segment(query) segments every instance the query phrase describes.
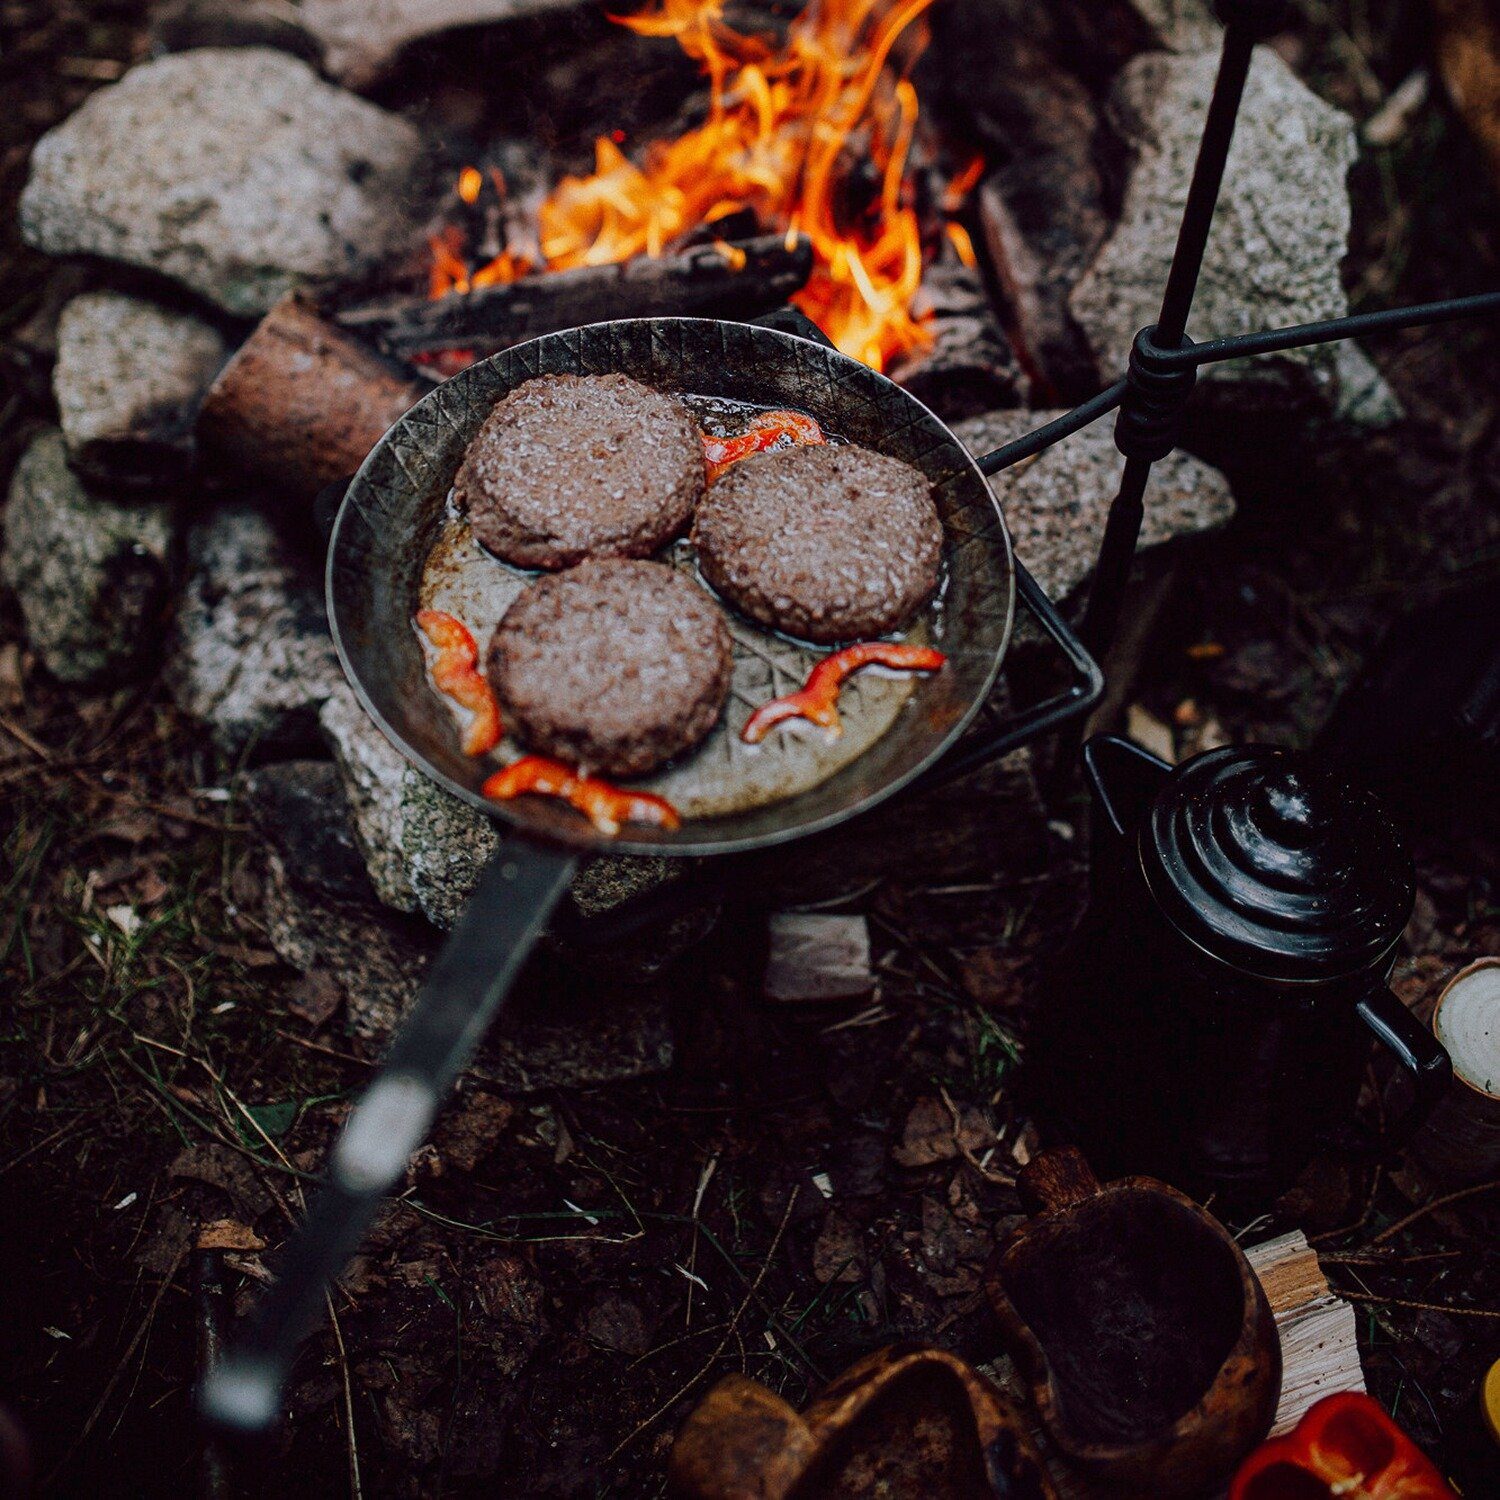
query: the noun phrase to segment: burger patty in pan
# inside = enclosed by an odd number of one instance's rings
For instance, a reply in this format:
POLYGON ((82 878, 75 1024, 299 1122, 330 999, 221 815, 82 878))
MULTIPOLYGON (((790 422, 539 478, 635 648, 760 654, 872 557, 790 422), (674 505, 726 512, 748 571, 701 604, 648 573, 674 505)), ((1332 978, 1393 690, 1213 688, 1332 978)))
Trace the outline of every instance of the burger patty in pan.
POLYGON ((732 665, 730 636, 721 611, 697 584, 660 563, 600 558, 534 582, 509 607, 488 645, 487 670, 510 728, 531 747, 592 770, 623 777, 644 774, 700 741, 716 723, 728 692, 732 665))
POLYGON ((496 406, 467 450, 454 486, 479 542, 502 559, 521 567, 557 570, 591 557, 643 557, 681 531, 705 487, 705 465, 700 428, 681 403, 622 374, 592 376, 546 375, 520 385, 496 406))
POLYGON ((905 624, 938 585, 943 530, 926 477, 908 464, 852 445, 800 447, 757 455, 739 463, 711 487, 697 510, 692 535, 703 576, 726 599, 752 619, 802 639, 823 643, 875 637, 905 624))

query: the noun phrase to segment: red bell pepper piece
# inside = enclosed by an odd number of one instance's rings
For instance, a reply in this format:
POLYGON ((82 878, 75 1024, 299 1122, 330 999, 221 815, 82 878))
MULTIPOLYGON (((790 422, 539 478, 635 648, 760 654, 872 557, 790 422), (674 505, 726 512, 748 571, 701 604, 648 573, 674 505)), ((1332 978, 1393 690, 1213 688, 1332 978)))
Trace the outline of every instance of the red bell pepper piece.
POLYGON ((493 691, 487 679, 478 669, 478 648, 469 629, 453 615, 425 608, 416 614, 416 624, 437 651, 430 669, 435 687, 470 712, 471 718, 463 737, 463 748, 466 754, 477 757, 494 748, 502 736, 501 717, 493 691))
POLYGON ((613 837, 625 821, 647 824, 673 831, 680 826, 680 815, 668 801, 652 794, 628 790, 599 779, 582 776, 561 761, 529 754, 489 777, 482 786, 482 795, 499 801, 530 794, 558 797, 585 815, 599 832, 613 837))
POLYGON ((841 732, 837 703, 842 684, 850 674, 869 664, 900 670, 937 671, 947 662, 944 654, 934 649, 901 643, 875 641, 855 644, 828 655, 814 667, 801 691, 766 703, 753 713, 740 733, 746 743, 759 743, 773 726, 791 718, 803 718, 837 733, 841 732))
POLYGON ((1238 1471, 1229 1490, 1228 1500, 1456 1500, 1455 1493, 1428 1459, 1376 1401, 1361 1393, 1346 1392, 1328 1396, 1312 1405, 1291 1433, 1267 1442, 1250 1454, 1238 1471))
POLYGON ((705 435, 703 439, 708 483, 712 483, 736 462, 771 446, 781 438, 790 438, 795 445, 822 445, 826 440, 820 426, 814 418, 793 410, 779 410, 760 415, 749 429, 732 437, 714 437, 705 435))

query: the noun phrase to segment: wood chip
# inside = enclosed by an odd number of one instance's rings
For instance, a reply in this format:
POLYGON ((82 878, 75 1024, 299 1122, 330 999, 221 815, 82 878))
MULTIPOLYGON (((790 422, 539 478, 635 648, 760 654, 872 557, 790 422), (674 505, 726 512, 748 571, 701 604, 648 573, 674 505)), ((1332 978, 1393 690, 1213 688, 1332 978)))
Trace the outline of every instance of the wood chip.
POLYGON ((817 1003, 863 997, 872 992, 875 982, 870 959, 870 938, 865 916, 782 912, 771 915, 769 926, 769 947, 764 980, 764 997, 778 1003, 817 1003))

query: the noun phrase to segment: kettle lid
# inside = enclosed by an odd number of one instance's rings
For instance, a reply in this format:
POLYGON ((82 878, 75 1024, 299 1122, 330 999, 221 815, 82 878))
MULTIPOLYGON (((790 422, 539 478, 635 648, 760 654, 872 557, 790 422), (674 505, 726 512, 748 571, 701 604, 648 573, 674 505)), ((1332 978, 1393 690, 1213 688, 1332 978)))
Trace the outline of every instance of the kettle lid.
POLYGON ((1401 839, 1374 797, 1307 756, 1269 746, 1237 746, 1207 751, 1180 765, 1158 792, 1139 831, 1139 850, 1146 881, 1158 905, 1183 935, 1216 958, 1258 977, 1289 981, 1338 978, 1377 962, 1396 940, 1409 917, 1416 893, 1412 865, 1401 839))

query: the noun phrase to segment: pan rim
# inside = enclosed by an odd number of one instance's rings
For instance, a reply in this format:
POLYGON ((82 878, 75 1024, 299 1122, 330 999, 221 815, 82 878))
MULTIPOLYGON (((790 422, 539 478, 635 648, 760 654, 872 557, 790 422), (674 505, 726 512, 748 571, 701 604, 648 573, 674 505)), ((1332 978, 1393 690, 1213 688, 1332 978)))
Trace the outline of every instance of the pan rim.
MULTIPOLYGON (((808 345, 848 361, 867 376, 888 386, 942 431, 954 454, 972 474, 994 512, 996 545, 1002 553, 1007 596, 1003 629, 982 678, 982 688, 919 760, 843 807, 806 820, 791 820, 766 832, 683 843, 666 838, 651 841, 596 834, 579 818, 579 828, 536 830, 504 804, 486 798, 443 772, 403 736, 378 708, 353 665, 340 624, 335 578, 341 534, 354 509, 350 499, 395 430, 411 413, 403 413, 371 449, 341 499, 329 537, 324 570, 325 605, 332 639, 344 676, 362 709, 411 768, 502 826, 506 834, 521 840, 556 843, 581 853, 688 858, 744 853, 780 846, 834 828, 877 807, 924 775, 949 751, 977 717, 992 694, 1014 633, 1017 594, 1014 550, 1002 506, 968 448, 926 404, 885 375, 834 349, 781 329, 731 320, 665 316, 608 320, 544 334, 487 357, 493 359, 563 335, 630 326, 743 327, 774 341, 808 345)), ((775 805, 790 809, 817 786, 775 805)), ((416 406, 426 402, 449 382, 443 382, 424 394, 416 406)), ((886 733, 903 732, 899 716, 886 733)), ((713 818, 694 820, 697 827, 712 826, 713 818)), ((449 379, 463 379, 466 370, 449 379)))

